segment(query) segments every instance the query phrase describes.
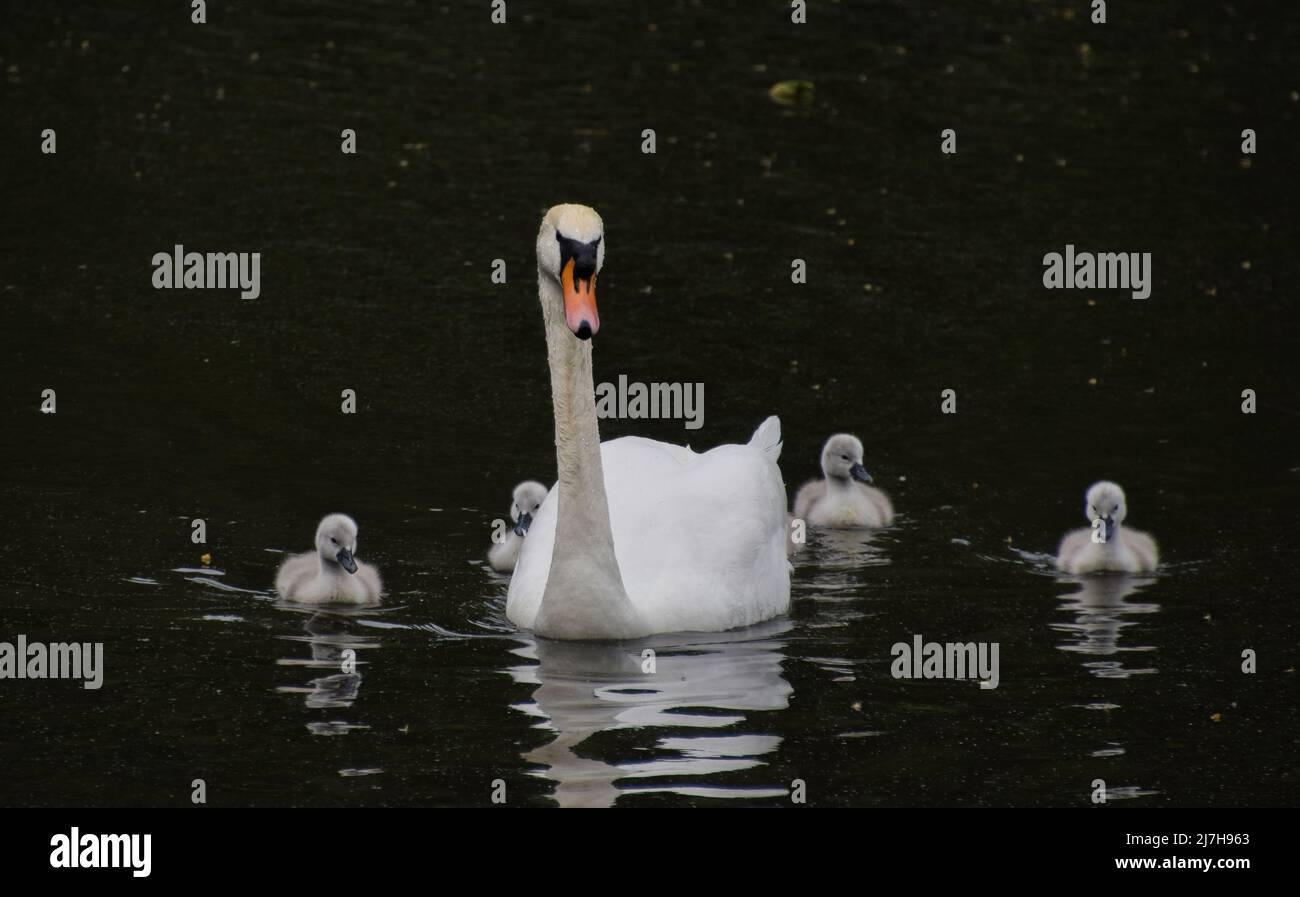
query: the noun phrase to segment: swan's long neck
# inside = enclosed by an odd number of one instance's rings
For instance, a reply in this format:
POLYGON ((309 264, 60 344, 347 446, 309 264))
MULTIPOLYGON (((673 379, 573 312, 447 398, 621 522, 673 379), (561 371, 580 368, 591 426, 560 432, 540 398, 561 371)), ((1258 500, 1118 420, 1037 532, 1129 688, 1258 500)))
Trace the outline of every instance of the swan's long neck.
POLYGON ((626 595, 615 553, 605 487, 595 403, 590 341, 578 340, 569 330, 563 316, 563 299, 557 282, 539 270, 539 292, 544 316, 553 399, 559 487, 556 531, 549 575, 534 629, 545 637, 576 639, 620 639, 641 636, 647 631, 626 595))

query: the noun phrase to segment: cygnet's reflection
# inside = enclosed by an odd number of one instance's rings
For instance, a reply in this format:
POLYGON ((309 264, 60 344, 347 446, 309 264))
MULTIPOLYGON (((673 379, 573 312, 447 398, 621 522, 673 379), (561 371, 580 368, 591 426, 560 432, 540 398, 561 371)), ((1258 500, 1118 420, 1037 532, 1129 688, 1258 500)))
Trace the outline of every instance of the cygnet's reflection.
POLYGON ((784 636, 792 624, 784 618, 735 632, 664 635, 626 643, 565 642, 533 638, 511 653, 536 662, 507 669, 516 682, 535 685, 531 701, 516 708, 544 720, 537 725, 556 734, 549 742, 522 755, 525 760, 543 767, 537 774, 557 782, 553 797, 562 806, 610 806, 624 793, 665 791, 677 794, 716 797, 772 797, 786 794, 785 784, 773 782, 771 787, 739 788, 717 784, 726 773, 758 767, 780 745, 780 737, 754 732, 762 720, 748 716, 752 712, 786 709, 792 689, 782 675, 784 636), (619 729, 663 730, 653 746, 643 746, 651 759, 619 761, 595 758, 600 745, 586 745, 582 757, 577 747, 596 733, 619 729), (618 786, 617 781, 663 779, 662 783, 618 786), (645 651, 654 651, 652 667, 645 651))
POLYGON ((847 626, 864 616, 862 601, 865 582, 877 575, 871 568, 890 564, 887 547, 878 530, 826 529, 816 528, 809 531, 807 545, 791 559, 796 569, 791 591, 798 600, 812 600, 819 609, 817 620, 813 625, 818 628, 847 626))
MULTIPOLYGON (((1075 614, 1075 622, 1050 624, 1053 630, 1068 634, 1071 638, 1057 648, 1096 657, 1111 657, 1123 653, 1148 653, 1157 650, 1154 646, 1134 645, 1120 646, 1121 633, 1132 640, 1137 621, 1125 617, 1159 612, 1160 605, 1127 600, 1130 596, 1157 580, 1153 576, 1102 575, 1081 577, 1067 576, 1058 578, 1059 584, 1080 586, 1077 590, 1067 592, 1059 596, 1062 601, 1060 610, 1075 614)), ((1126 678, 1133 675, 1155 673, 1155 667, 1127 668, 1120 660, 1088 660, 1082 664, 1094 675, 1105 678, 1126 678)))
MULTIPOLYGON (((327 612, 309 611, 302 628, 306 635, 292 634, 278 636, 287 641, 309 645, 310 658, 293 656, 278 659, 278 665, 332 671, 328 674, 311 679, 304 685, 287 685, 276 687, 279 692, 304 694, 308 708, 349 708, 357 699, 362 679, 363 651, 379 647, 378 638, 357 635, 349 631, 351 618, 374 610, 365 608, 344 608, 327 612)), ((315 734, 341 734, 355 727, 345 722, 313 722, 307 727, 315 734)))
MULTIPOLYGON (((792 594, 799 601, 817 609, 815 615, 804 623, 810 630, 837 629, 845 631, 868 616, 868 605, 863 601, 880 572, 871 568, 889 565, 888 544, 881 530, 813 528, 808 531, 808 543, 793 559, 795 574, 792 580, 792 594)), ((822 639, 823 650, 804 659, 831 675, 834 682, 853 682, 857 676, 856 668, 861 661, 836 655, 830 650, 832 645, 843 644, 832 639, 822 639)))
POLYGON ((887 551, 887 543, 880 530, 815 528, 809 530, 807 545, 791 559, 796 564, 811 563, 822 570, 858 570, 865 566, 877 566, 890 563, 887 551))

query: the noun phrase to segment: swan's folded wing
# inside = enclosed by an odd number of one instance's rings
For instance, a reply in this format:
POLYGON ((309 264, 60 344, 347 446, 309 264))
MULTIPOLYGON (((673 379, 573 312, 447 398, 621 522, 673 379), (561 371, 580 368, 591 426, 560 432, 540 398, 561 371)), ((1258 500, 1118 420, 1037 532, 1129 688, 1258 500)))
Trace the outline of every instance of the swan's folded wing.
POLYGON ((749 445, 725 445, 692 457, 691 463, 666 466, 664 459, 673 456, 649 440, 618 440, 605 444, 603 456, 616 554, 630 599, 658 631, 717 630, 753 623, 786 610, 789 598, 789 566, 786 560, 785 490, 778 469, 767 454, 749 445))
POLYGON ((635 456, 637 464, 648 472, 673 469, 694 462, 703 456, 695 452, 688 446, 682 446, 636 436, 628 436, 602 442, 602 457, 611 450, 622 453, 626 452, 635 456))
POLYGON ((782 439, 780 421, 778 417, 774 415, 765 419, 756 430, 748 444, 765 454, 774 462, 778 460, 782 447, 782 439))

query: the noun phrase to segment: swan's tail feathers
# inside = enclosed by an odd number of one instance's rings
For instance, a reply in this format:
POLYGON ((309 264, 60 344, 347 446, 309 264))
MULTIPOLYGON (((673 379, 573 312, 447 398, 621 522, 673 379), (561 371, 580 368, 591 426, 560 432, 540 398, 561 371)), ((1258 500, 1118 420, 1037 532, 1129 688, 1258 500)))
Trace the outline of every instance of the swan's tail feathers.
POLYGON ((749 442, 750 446, 757 448, 765 454, 774 462, 779 459, 782 446, 780 423, 779 418, 775 415, 767 418, 757 429, 749 442))

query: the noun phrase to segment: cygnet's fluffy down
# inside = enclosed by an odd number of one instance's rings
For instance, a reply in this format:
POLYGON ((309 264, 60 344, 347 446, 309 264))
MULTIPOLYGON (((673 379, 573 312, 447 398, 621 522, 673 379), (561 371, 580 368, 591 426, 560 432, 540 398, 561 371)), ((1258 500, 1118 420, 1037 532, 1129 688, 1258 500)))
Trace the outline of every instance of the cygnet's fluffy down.
POLYGON ((276 578, 276 588, 281 597, 288 601, 307 604, 342 603, 359 605, 377 603, 381 597, 382 583, 376 567, 356 560, 357 525, 351 517, 343 514, 331 514, 322 519, 316 531, 316 551, 291 556, 281 566, 276 578))
POLYGON ((885 493, 871 485, 872 479, 863 466, 863 447, 861 441, 849 434, 835 434, 826 443, 820 456, 824 479, 810 481, 800 488, 795 498, 793 516, 804 519, 808 525, 832 528, 875 528, 887 526, 892 522, 894 514, 892 504, 885 493))
POLYGON ((1059 569, 1069 574, 1084 574, 1104 572, 1144 573, 1154 571, 1158 564, 1158 550, 1155 540, 1148 534, 1122 526, 1127 513, 1125 494, 1120 486, 1110 481, 1100 481, 1090 486, 1085 499, 1085 516, 1093 523, 1092 527, 1071 531, 1062 539, 1056 562, 1059 569))
POLYGON ((510 516, 514 526, 506 532, 504 541, 493 545, 488 552, 488 560, 491 567, 498 572, 512 572, 515 567, 523 541, 533 518, 547 497, 548 491, 544 485, 535 481, 525 481, 518 484, 513 491, 510 516))

